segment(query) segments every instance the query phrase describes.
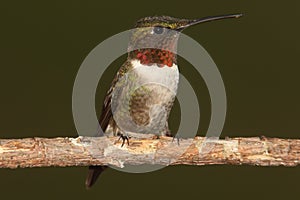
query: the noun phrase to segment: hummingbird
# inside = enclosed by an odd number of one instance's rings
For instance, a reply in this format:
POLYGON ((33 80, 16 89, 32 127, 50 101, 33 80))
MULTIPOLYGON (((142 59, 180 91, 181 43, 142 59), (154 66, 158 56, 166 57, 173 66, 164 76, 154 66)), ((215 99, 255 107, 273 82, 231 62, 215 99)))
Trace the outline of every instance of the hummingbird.
MULTIPOLYGON (((139 133, 172 136, 168 126, 168 118, 176 97, 179 80, 179 74, 176 51, 178 39, 181 32, 188 27, 207 22, 224 19, 235 18, 239 18, 243 14, 230 14, 228 15, 211 16, 197 19, 183 19, 166 16, 157 16, 145 17, 137 21, 129 39, 127 59, 119 69, 114 78, 104 100, 102 110, 99 119, 99 125, 103 131, 96 136, 111 135, 118 135, 123 139, 122 147, 126 141, 129 146, 129 140, 128 133, 139 133), (147 48, 153 43, 159 44, 161 48, 147 48)), ((90 166, 86 182, 86 187, 89 188, 94 185, 98 177, 108 166, 90 166)))

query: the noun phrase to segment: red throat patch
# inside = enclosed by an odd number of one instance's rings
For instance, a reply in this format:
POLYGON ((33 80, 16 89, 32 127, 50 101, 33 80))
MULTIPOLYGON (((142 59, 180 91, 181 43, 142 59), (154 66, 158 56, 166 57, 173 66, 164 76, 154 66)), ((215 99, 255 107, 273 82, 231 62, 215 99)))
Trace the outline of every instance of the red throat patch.
POLYGON ((142 49, 138 50, 135 50, 132 57, 137 59, 140 60, 140 63, 145 65, 149 65, 156 64, 160 67, 168 66, 169 67, 173 67, 171 66, 175 63, 176 65, 176 54, 173 53, 169 51, 160 49, 142 49))

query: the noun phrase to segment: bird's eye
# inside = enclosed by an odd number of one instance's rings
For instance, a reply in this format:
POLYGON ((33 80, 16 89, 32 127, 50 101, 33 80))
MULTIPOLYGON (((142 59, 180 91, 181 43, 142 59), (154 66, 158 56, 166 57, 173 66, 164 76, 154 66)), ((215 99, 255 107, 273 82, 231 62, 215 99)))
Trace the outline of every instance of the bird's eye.
POLYGON ((162 27, 154 27, 153 32, 154 30, 154 33, 158 34, 162 34, 164 30, 162 27))

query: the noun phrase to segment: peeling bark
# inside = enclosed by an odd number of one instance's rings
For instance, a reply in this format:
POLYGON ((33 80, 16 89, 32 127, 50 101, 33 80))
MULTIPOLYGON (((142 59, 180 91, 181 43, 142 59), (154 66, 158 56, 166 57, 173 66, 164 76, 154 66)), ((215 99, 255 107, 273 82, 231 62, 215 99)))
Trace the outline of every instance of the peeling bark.
POLYGON ((226 138, 225 140, 209 139, 202 137, 198 137, 191 139, 181 139, 179 145, 169 137, 160 137, 159 139, 149 138, 130 139, 130 145, 121 146, 122 141, 118 141, 118 137, 78 137, 76 138, 35 138, 13 139, 0 139, 0 168, 48 167, 53 166, 65 167, 72 166, 109 165, 119 167, 126 165, 154 164, 167 166, 170 165, 203 165, 220 164, 239 165, 276 166, 295 166, 299 164, 300 160, 300 140, 296 139, 262 138, 255 137, 245 138, 226 138))

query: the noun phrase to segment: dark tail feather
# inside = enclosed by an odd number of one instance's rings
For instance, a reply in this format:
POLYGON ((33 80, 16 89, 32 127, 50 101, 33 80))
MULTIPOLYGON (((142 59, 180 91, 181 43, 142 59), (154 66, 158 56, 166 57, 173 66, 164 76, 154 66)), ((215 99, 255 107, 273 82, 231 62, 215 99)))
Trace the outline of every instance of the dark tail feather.
POLYGON ((86 187, 89 188, 93 186, 99 176, 107 167, 108 166, 89 166, 89 169, 85 184, 86 184, 86 187))

